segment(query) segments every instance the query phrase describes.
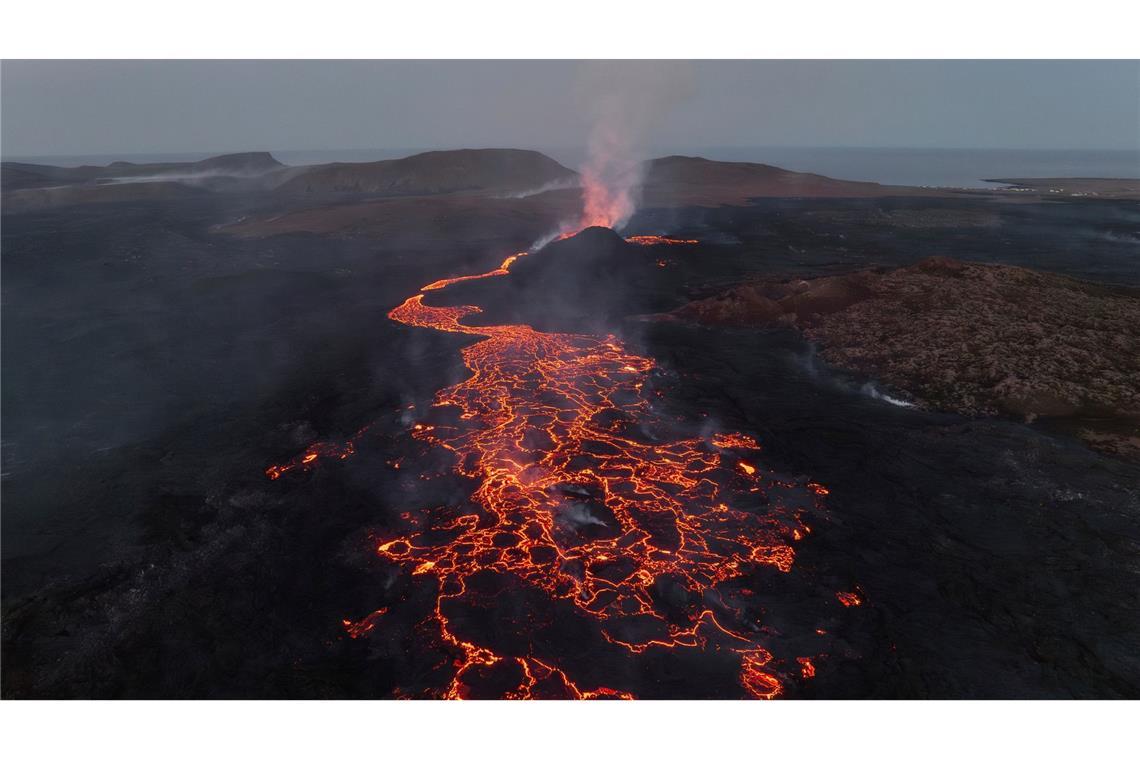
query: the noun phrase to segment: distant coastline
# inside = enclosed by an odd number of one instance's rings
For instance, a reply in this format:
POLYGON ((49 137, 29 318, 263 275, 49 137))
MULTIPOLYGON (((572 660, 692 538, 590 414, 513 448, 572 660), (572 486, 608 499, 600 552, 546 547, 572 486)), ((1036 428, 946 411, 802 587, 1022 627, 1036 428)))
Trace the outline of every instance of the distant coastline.
MULTIPOLYGON (((714 160, 765 163, 794 171, 815 173, 839 179, 911 186, 993 189, 994 177, 1019 177, 1140 179, 1140 147, 1136 150, 1078 150, 919 148, 793 147, 700 147, 668 146, 650 151, 653 156, 695 155, 714 160)), ((227 151, 208 152, 68 155, 3 156, 3 160, 59 166, 106 165, 118 160, 139 163, 201 160, 227 151)), ((336 162, 364 162, 407 157, 429 148, 384 149, 272 150, 272 154, 286 165, 297 166, 336 162)), ((582 160, 579 150, 536 147, 570 168, 578 165, 582 160)))

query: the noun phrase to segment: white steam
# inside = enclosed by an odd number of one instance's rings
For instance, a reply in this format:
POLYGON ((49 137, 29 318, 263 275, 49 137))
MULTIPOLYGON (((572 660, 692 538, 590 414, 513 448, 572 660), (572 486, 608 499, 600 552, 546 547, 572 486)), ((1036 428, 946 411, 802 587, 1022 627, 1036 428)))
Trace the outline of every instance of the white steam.
POLYGON ((497 198, 514 199, 526 198, 552 191, 579 188, 581 184, 579 177, 573 176, 569 177, 552 180, 538 187, 505 193, 496 196, 497 198))
POLYGON ((860 391, 876 400, 880 400, 892 405, 905 408, 913 408, 916 404, 892 396, 878 389, 871 383, 865 383, 860 391))
POLYGON ((645 155, 652 132, 670 109, 692 92, 691 63, 683 61, 590 61, 583 64, 579 78, 577 98, 580 108, 591 120, 586 160, 580 170, 583 193, 583 212, 580 227, 601 225, 617 228, 625 224, 637 208, 645 155))

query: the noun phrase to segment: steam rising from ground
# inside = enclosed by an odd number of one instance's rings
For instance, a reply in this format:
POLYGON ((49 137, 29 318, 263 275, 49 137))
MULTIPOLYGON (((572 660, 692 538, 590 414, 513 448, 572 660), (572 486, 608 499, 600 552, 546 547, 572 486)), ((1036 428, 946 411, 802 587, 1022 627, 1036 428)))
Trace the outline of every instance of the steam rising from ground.
POLYGON ((510 199, 517 199, 526 198, 552 191, 577 188, 581 186, 579 178, 571 176, 567 178, 562 178, 550 181, 540 186, 523 190, 505 193, 495 197, 510 199))
POLYGON ((268 172, 263 171, 253 172, 240 172, 216 170, 209 171, 187 172, 161 172, 143 175, 130 175, 102 178, 96 179, 96 184, 125 184, 167 182, 179 182, 187 184, 193 184, 218 179, 247 179, 262 176, 268 172))
POLYGON ((688 96, 693 88, 689 62, 645 61, 598 62, 583 63, 577 95, 582 112, 589 114, 592 124, 587 147, 587 158, 580 170, 583 193, 583 210, 578 229, 596 225, 618 229, 627 222, 637 208, 647 143, 653 129, 672 107, 688 96))

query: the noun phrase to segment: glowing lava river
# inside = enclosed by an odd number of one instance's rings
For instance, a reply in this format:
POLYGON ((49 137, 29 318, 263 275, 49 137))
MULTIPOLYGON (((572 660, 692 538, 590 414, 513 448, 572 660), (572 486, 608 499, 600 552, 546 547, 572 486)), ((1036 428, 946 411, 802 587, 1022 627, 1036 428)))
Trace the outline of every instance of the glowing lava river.
MULTIPOLYGON (((717 430, 678 436, 678 421, 655 409, 654 360, 632 353, 618 338, 541 332, 523 324, 476 326, 465 321, 482 310, 476 306, 431 306, 424 298, 459 281, 508 275, 517 253, 491 272, 433 282, 392 310, 389 318, 408 326, 467 335, 479 339, 461 350, 468 378, 437 393, 434 406, 453 412, 445 422, 423 419, 410 430, 416 440, 454 453, 454 472, 475 486, 468 504, 432 517, 432 510, 405 513, 407 530, 375 539, 378 558, 435 585, 433 609, 417 629, 449 653, 450 682, 427 696, 454 698, 636 698, 637 684, 652 680, 661 655, 702 654, 734 670, 739 696, 772 698, 815 674, 820 648, 774 657, 765 641, 771 631, 758 617, 757 576, 791 573, 796 557, 795 543, 806 537, 827 489, 803 479, 791 482, 763 469, 754 459, 760 446, 748 435, 717 430), (519 630, 488 636, 473 629, 470 609, 510 605, 500 595, 541 599, 558 613, 524 607, 512 624, 519 630), (569 643, 552 644, 535 632, 559 615, 586 631, 569 643), (609 658, 623 663, 611 682, 608 667, 589 666, 588 647, 604 648, 609 658)), ((344 458, 354 453, 352 441, 345 445, 316 444, 292 462, 266 470, 274 480, 289 469, 311 467, 321 458, 344 458)), ((351 637, 371 636, 389 613, 386 607, 344 627, 351 637)), ((817 643, 826 632, 811 624, 817 643)))

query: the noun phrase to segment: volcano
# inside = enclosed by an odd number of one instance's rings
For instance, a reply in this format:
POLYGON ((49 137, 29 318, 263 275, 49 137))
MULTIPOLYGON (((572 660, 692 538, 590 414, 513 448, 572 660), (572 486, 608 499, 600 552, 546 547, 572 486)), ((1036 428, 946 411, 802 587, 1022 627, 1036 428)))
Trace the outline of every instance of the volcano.
POLYGON ((479 304, 484 311, 478 322, 525 321, 541 329, 586 331, 615 315, 638 313, 650 308, 650 302, 642 297, 632 297, 631 293, 644 291, 641 287, 655 276, 658 268, 656 255, 646 247, 628 243, 612 229, 598 226, 587 228, 572 236, 552 242, 533 254, 521 257, 511 265, 509 278, 493 281, 480 279, 459 283, 446 295, 447 303, 471 302, 479 304))
MULTIPOLYGON (((645 205, 625 226, 576 228, 584 193, 566 185, 515 198, 495 188, 543 180, 545 161, 479 181, 476 163, 447 177, 448 156, 403 164, 427 195, 408 195, 398 178, 369 192, 267 190, 317 167, 273 168, 264 156, 215 162, 219 171, 266 166, 249 184, 145 181, 17 189, 4 195, 4 697, 444 698, 1136 697, 1133 559, 1137 465, 1122 448, 1135 437, 1136 242, 1133 201, 994 191, 955 196, 871 186, 874 195, 806 197, 833 189, 770 167, 674 159, 650 175, 645 205), (33 209, 12 202, 21 193, 51 196, 33 209), (576 233, 542 247, 532 242, 561 229, 576 233), (1079 391, 1075 416, 1056 405, 1079 391)), ((151 177, 141 165, 102 167, 107 176, 151 177)), ((5 163, 4 181, 29 178, 5 163)))

